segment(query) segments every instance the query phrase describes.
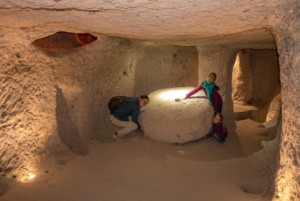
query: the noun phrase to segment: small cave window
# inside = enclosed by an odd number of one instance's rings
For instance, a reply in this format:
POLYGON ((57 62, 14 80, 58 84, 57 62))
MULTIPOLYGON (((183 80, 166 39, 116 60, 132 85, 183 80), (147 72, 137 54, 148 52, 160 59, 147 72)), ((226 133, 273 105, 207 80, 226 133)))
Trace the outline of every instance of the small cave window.
POLYGON ((77 48, 88 44, 93 42, 93 41, 97 40, 97 37, 92 35, 93 34, 85 33, 76 33, 62 32, 58 32, 56 33, 43 38, 38 39, 32 42, 33 45, 37 47, 41 48, 45 50, 54 52, 62 50, 71 49, 77 48))

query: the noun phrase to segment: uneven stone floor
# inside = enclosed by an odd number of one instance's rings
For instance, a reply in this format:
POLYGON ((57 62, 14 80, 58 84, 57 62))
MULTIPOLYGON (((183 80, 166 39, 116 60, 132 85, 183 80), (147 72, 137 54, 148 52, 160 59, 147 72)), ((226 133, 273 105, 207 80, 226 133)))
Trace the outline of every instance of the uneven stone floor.
POLYGON ((195 144, 177 145, 158 142, 147 138, 140 133, 134 133, 118 141, 109 140, 100 142, 95 140, 91 145, 90 152, 87 156, 78 156, 67 154, 56 155, 48 160, 48 166, 44 170, 43 175, 38 175, 34 182, 25 184, 11 184, 10 188, 6 194, 0 197, 1 201, 21 200, 26 201, 38 201, 42 200, 53 201, 64 200, 81 201, 85 200, 94 201, 98 200, 113 201, 125 200, 129 201, 151 201, 155 200, 166 201, 180 201, 184 200, 195 201, 203 200, 212 201, 228 200, 233 201, 270 201, 271 197, 265 193, 266 177, 262 161, 256 159, 253 153, 260 154, 260 141, 275 138, 276 129, 271 130, 259 127, 259 123, 248 120, 237 121, 238 141, 230 135, 226 144, 220 144, 213 140, 203 141, 195 144), (253 129, 256 133, 247 132, 253 129))

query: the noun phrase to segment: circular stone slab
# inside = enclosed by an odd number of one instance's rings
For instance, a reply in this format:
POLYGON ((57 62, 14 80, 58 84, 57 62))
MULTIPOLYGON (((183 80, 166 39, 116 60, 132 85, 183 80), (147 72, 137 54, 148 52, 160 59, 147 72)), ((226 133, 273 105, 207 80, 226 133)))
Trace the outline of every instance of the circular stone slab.
POLYGON ((174 143, 182 143, 194 140, 204 136, 208 133, 211 127, 213 115, 214 111, 203 90, 200 91, 188 99, 182 100, 188 92, 194 88, 192 87, 183 87, 179 88, 175 88, 163 89, 152 92, 149 96, 151 102, 145 107, 140 116, 140 121, 145 135, 153 139, 165 142, 174 143))

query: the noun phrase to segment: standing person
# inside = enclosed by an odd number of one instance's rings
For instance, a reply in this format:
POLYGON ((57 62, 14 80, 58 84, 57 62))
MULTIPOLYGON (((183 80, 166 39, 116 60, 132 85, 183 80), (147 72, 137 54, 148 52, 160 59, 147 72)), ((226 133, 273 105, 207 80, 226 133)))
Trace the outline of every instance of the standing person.
POLYGON ((214 109, 215 113, 222 113, 222 105, 223 101, 221 96, 218 92, 219 88, 215 83, 217 77, 215 73, 210 73, 208 76, 206 81, 202 82, 199 86, 195 88, 187 94, 186 95, 184 99, 186 99, 188 98, 199 91, 203 89, 208 99, 212 105, 214 109))
POLYGON ((138 118, 140 114, 140 109, 145 106, 149 103, 149 97, 146 95, 142 95, 139 97, 132 97, 128 99, 125 103, 120 106, 111 113, 110 118, 111 122, 116 126, 120 127, 120 129, 116 131, 113 135, 113 138, 118 139, 127 134, 137 129, 141 129, 141 127, 138 121, 138 118))
POLYGON ((228 135, 227 130, 223 123, 223 115, 217 112, 213 118, 212 122, 212 126, 209 132, 205 137, 206 139, 214 137, 216 139, 221 143, 225 142, 225 138, 226 139, 228 135))

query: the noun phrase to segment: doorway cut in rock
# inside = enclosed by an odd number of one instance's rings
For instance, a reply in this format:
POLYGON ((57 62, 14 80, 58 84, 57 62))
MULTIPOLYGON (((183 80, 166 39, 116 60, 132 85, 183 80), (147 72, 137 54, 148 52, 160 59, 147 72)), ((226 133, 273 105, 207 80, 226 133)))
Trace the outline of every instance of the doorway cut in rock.
MULTIPOLYGON (((240 111, 238 115, 236 115, 237 120, 249 118, 262 123, 266 121, 270 105, 274 98, 280 94, 279 66, 277 53, 275 49, 241 49, 238 54, 232 72, 232 99, 236 109, 240 111)), ((279 108, 279 105, 277 104, 278 108, 273 111, 274 115, 279 108)))

